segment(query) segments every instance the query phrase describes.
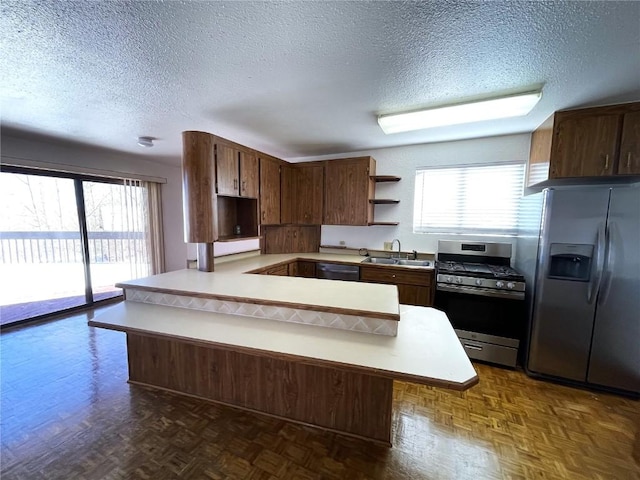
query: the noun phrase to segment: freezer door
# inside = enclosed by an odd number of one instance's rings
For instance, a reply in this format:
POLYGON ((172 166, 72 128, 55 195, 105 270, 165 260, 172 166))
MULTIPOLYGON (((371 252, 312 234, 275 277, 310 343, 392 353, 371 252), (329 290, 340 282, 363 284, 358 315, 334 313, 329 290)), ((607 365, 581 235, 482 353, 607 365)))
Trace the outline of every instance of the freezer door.
POLYGON ((588 374, 588 382, 609 387, 640 393, 640 186, 624 188, 616 188, 612 190, 607 230, 608 246, 604 275, 597 302, 592 348, 588 374))
POLYGON ((595 312, 596 295, 604 259, 605 227, 610 192, 609 188, 579 188, 581 189, 551 190, 546 193, 536 281, 536 287, 527 367, 529 371, 584 382, 586 377, 595 312), (552 258, 558 254, 567 254, 573 250, 576 255, 585 266, 588 257, 589 268, 587 276, 571 274, 571 269, 564 265, 557 271, 552 270, 552 258))

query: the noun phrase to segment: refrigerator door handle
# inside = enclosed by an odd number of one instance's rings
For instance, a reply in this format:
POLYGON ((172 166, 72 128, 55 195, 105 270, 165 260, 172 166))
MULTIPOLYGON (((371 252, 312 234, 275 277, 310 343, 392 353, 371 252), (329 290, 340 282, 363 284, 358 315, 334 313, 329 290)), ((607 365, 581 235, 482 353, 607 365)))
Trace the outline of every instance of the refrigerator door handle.
POLYGON ((592 304, 597 296, 598 291, 600 287, 603 274, 605 249, 606 245, 606 236, 605 225, 603 222, 598 228, 596 239, 596 267, 595 271, 592 275, 587 291, 587 300, 589 304, 592 304))
POLYGON ((613 246, 613 241, 612 237, 615 230, 615 226, 614 222, 610 222, 606 230, 606 259, 603 271, 602 289, 597 302, 602 305, 606 303, 610 289, 613 277, 613 266, 615 262, 615 252, 613 246))

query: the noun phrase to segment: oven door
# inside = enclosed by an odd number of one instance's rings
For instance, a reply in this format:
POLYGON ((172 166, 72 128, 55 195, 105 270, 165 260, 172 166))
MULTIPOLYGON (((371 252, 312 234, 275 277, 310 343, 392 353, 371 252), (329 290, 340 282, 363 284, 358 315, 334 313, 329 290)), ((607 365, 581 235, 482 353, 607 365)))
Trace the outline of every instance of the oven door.
POLYGON ((525 304, 522 293, 509 291, 489 291, 485 289, 464 286, 444 285, 437 284, 434 306, 446 313, 454 329, 513 339, 522 340, 525 326, 525 304))

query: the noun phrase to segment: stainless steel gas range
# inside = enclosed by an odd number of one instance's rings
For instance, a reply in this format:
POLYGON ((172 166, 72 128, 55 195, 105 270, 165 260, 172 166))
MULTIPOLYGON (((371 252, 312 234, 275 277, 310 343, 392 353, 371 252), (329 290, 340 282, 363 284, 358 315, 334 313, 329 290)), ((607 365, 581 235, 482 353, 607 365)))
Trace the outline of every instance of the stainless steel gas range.
POLYGON ((469 357, 507 366, 514 367, 518 361, 518 349, 525 331, 525 278, 510 266, 512 246, 508 243, 494 243, 451 241, 439 241, 436 266, 437 275, 436 284, 435 307, 444 311, 447 315, 469 357))

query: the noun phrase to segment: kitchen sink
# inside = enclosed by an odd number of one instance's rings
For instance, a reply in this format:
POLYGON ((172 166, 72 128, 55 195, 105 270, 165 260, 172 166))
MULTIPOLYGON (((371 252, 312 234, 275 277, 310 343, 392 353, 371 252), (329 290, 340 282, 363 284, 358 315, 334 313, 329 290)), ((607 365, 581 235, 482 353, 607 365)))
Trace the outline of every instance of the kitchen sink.
POLYGON ((429 260, 417 260, 401 259, 396 261, 398 265, 408 266, 429 267, 433 267, 433 262, 429 260))
POLYGON ((361 262, 363 263, 370 263, 375 264, 388 265, 400 267, 412 267, 433 268, 433 261, 429 260, 414 260, 393 258, 383 257, 368 257, 361 262))
POLYGON ((368 257, 361 263, 372 263, 376 264, 393 265, 397 264, 397 259, 382 257, 368 257))

